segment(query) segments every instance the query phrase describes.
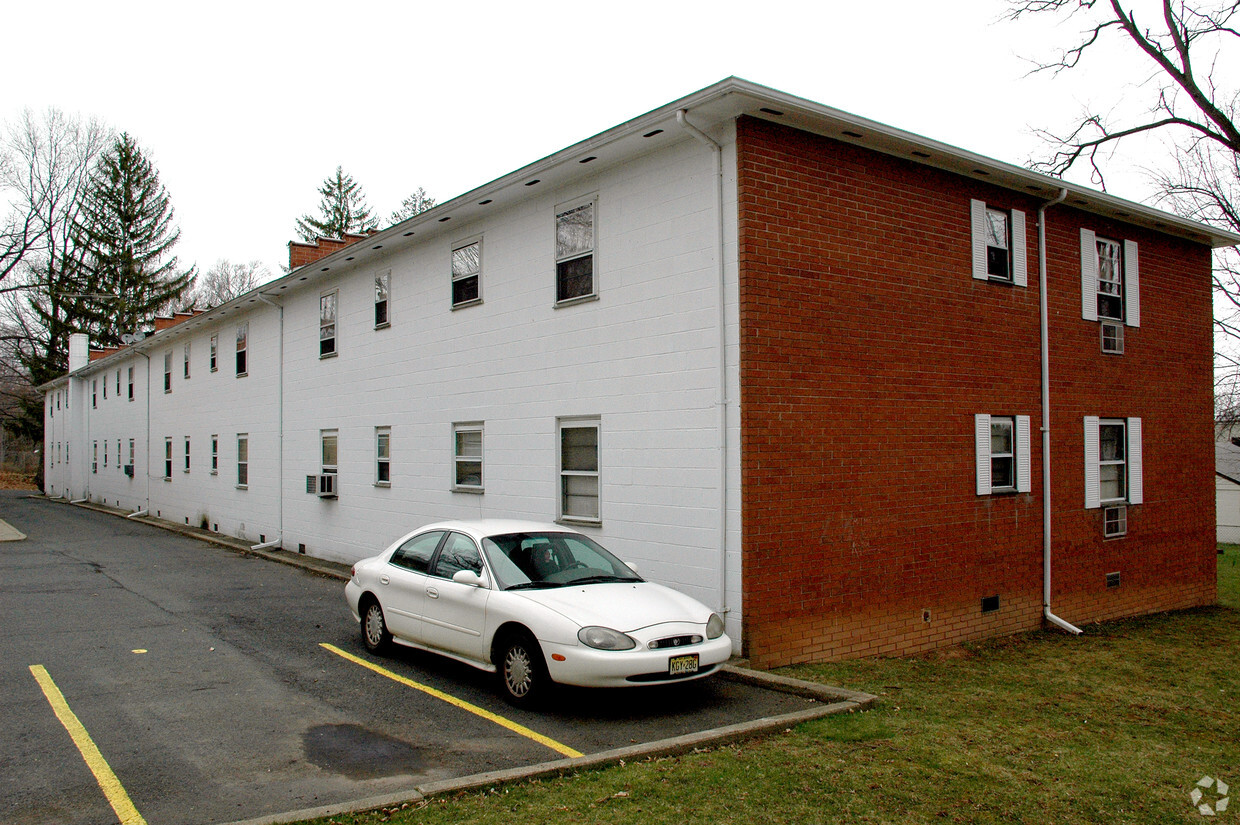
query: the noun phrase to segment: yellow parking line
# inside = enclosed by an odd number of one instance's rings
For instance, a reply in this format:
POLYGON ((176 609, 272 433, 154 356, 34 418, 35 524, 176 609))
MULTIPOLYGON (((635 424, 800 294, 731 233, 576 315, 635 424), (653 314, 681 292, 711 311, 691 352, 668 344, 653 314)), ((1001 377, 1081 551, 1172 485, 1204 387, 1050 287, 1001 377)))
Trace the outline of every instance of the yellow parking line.
POLYGON ((146 825, 144 818, 139 814, 122 785, 92 740, 84 727, 70 708, 48 672, 42 665, 32 665, 29 669, 42 690, 57 717, 69 734, 104 793, 108 801, 123 825, 146 825))
POLYGON ((425 685, 413 681, 342 650, 330 644, 322 643, 321 647, 345 659, 402 684, 425 693, 497 724, 511 731, 541 744, 567 757, 580 757, 582 753, 576 750, 496 714, 425 685))

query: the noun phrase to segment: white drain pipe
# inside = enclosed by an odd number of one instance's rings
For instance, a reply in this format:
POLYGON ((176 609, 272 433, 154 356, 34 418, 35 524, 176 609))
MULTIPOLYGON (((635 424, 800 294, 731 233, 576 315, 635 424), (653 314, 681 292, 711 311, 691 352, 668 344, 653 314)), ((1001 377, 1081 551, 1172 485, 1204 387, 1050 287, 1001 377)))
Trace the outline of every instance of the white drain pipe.
POLYGON ((1045 214, 1047 209, 1064 201, 1069 193, 1062 187, 1055 198, 1041 205, 1038 214, 1039 277, 1040 305, 1042 440, 1043 498, 1043 526, 1044 530, 1043 553, 1044 568, 1043 597, 1044 618, 1053 624, 1073 634, 1081 634, 1081 630, 1053 613, 1051 609, 1051 562, 1052 556, 1050 411, 1047 264, 1045 214))

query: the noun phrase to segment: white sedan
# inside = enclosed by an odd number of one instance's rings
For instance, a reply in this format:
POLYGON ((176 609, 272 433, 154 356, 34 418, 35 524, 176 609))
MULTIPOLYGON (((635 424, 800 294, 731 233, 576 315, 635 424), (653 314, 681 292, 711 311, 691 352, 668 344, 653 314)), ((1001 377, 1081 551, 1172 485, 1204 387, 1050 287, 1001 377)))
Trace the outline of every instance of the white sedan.
POLYGON ((588 537, 554 525, 512 521, 488 520, 431 524, 406 535, 377 556, 355 563, 345 594, 367 649, 379 653, 393 643, 440 653, 498 675, 506 699, 520 705, 536 701, 552 682, 583 686, 611 687, 666 683, 708 676, 730 657, 732 646, 721 617, 699 602, 669 588, 643 580, 635 571, 588 537))

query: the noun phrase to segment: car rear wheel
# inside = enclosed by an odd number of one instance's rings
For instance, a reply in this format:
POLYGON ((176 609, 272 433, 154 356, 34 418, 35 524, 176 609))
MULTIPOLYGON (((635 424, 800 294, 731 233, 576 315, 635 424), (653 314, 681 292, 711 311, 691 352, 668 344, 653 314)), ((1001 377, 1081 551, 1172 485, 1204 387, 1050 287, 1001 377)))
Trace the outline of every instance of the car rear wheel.
POLYGON ((372 598, 366 602, 363 610, 361 622, 361 632, 363 643, 368 650, 374 653, 384 653, 390 645, 392 637, 387 628, 382 608, 378 602, 372 598))
POLYGON ((551 683, 540 648, 536 640, 526 633, 511 635, 501 647, 497 667, 504 698, 513 705, 520 707, 528 707, 540 701, 549 688, 551 683))

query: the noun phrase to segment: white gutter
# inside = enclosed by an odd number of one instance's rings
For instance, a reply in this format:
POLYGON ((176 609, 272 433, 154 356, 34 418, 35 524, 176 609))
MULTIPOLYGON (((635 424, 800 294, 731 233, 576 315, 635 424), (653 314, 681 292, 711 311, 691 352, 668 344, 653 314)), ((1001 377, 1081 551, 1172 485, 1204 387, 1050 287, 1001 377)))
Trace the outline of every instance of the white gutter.
POLYGON ((278 413, 278 480, 277 490, 278 502, 278 528, 276 540, 253 546, 252 549, 258 549, 281 546, 283 541, 284 477, 284 373, 285 363, 284 340, 284 307, 274 302, 261 292, 256 292, 256 297, 264 303, 277 309, 279 316, 279 365, 277 409, 278 413))
POLYGON ((724 224, 723 147, 687 120, 685 108, 676 111, 676 122, 687 132, 713 150, 716 168, 716 192, 717 242, 716 257, 718 300, 719 394, 719 442, 720 464, 719 544, 720 552, 719 577, 719 612, 726 619, 728 612, 728 545, 727 541, 729 464, 727 416, 728 402, 726 316, 726 284, 724 258, 725 229, 724 224))
POLYGON ((1048 307, 1045 215, 1047 208, 1063 202, 1068 197, 1068 189, 1061 188, 1056 198, 1042 204, 1038 213, 1039 277, 1040 302, 1042 441, 1043 497, 1043 560, 1044 566, 1043 599, 1044 618, 1053 624, 1074 634, 1081 634, 1081 630, 1053 613, 1051 609, 1051 560, 1052 556, 1050 410, 1048 307))

